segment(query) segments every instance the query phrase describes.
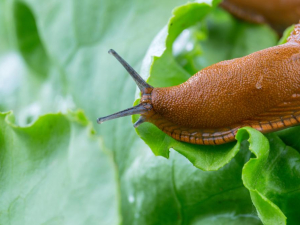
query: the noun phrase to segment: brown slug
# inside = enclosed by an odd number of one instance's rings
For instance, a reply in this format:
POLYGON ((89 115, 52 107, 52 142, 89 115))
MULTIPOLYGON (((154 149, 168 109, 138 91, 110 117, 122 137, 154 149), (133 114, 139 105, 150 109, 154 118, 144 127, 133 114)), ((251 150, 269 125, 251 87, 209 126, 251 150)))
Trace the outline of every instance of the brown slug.
POLYGON ((300 18, 300 0, 250 0, 224 0, 220 5, 225 9, 238 18, 246 20, 250 22, 261 23, 267 23, 271 25, 274 29, 281 33, 289 26, 298 22, 300 18))
POLYGON ((108 52, 114 55, 132 76, 142 93, 139 105, 97 120, 99 124, 107 120, 134 114, 141 114, 141 118, 134 124, 134 128, 144 122, 151 122, 167 134, 177 140, 195 144, 216 145, 234 141, 237 130, 242 127, 249 126, 263 133, 277 131, 300 123, 300 25, 298 23, 288 39, 287 43, 262 50, 241 58, 219 62, 200 71, 183 83, 177 86, 162 88, 154 88, 145 82, 114 50, 108 52))

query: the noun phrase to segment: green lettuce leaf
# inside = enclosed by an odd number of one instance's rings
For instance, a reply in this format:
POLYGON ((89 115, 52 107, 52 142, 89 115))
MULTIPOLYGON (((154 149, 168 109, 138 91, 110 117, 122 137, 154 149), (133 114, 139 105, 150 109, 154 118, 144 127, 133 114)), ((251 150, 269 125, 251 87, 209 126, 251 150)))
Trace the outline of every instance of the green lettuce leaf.
POLYGON ((139 69, 143 58, 151 41, 168 20, 174 7, 187 2, 183 0, 156 0, 145 3, 133 1, 119 2, 107 0, 101 1, 70 1, 50 0, 42 3, 38 0, 15 1, 3 1, 2 13, 7 29, 7 34, 10 46, 1 59, 0 84, 7 83, 12 84, 8 90, 0 88, 0 111, 13 110, 16 117, 17 124, 26 125, 37 119, 39 115, 52 112, 83 109, 89 120, 94 122, 96 131, 102 138, 107 149, 112 152, 121 172, 131 160, 127 153, 131 150, 137 137, 129 118, 123 118, 108 122, 102 126, 96 125, 96 119, 100 116, 104 116, 131 106, 134 99, 135 85, 122 66, 111 56, 107 53, 110 48, 114 49, 130 63, 134 68, 139 69), (22 27, 30 27, 30 29, 22 29, 22 27), (41 73, 46 70, 46 74, 41 73))
POLYGON ((292 143, 292 145, 297 146, 298 139, 294 138, 292 142, 289 142, 293 136, 297 134, 295 129, 300 129, 296 127, 280 132, 281 139, 275 134, 269 134, 265 137, 255 130, 248 128, 244 128, 239 131, 236 138, 240 141, 249 138, 250 145, 249 150, 257 157, 251 159, 244 166, 242 175, 244 184, 250 191, 251 196, 253 203, 256 207, 259 215, 264 224, 292 224, 297 224, 299 220, 299 216, 297 210, 300 206, 299 196, 300 184, 299 180, 300 174, 300 166, 298 165, 300 160, 300 153, 285 143, 292 143), (290 133, 292 129, 294 132, 290 133))
POLYGON ((30 126, 22 127, 15 125, 13 115, 9 113, 0 113, 0 137, 1 173, 0 197, 1 201, 0 208, 0 224, 48 224, 98 224, 100 220, 104 224, 114 224, 119 221, 118 204, 118 184, 111 155, 104 151, 101 140, 97 137, 89 122, 82 112, 63 114, 49 114, 41 117, 30 126))
POLYGON ((123 208, 123 220, 124 224, 214 224, 261 224, 251 200, 249 192, 243 185, 242 176, 242 169, 245 163, 249 160, 251 153, 249 152, 247 142, 243 142, 241 149, 237 154, 228 164, 216 171, 203 171, 196 168, 184 157, 171 149, 169 159, 154 156, 142 143, 137 143, 136 148, 140 152, 131 165, 129 165, 121 180, 123 208))
POLYGON ((129 118, 108 122, 100 126, 95 125, 96 118, 129 107, 134 99, 135 84, 115 59, 107 55, 107 50, 113 48, 138 70, 151 40, 159 33, 152 43, 142 66, 141 74, 152 84, 158 87, 174 85, 185 81, 195 72, 215 62, 244 55, 276 44, 276 36, 268 27, 241 22, 215 7, 217 3, 190 3, 176 8, 169 24, 159 32, 171 15, 172 8, 186 2, 178 0, 130 1, 79 1, 39 0, 9 1, 0 1, 0 111, 14 109, 16 117, 16 124, 27 126, 18 127, 12 121, 11 115, 1 114, 0 119, 1 182, 0 224, 197 224, 255 224, 284 222, 286 216, 288 224, 296 224, 299 220, 297 213, 299 198, 299 171, 298 167, 300 147, 297 134, 299 128, 295 127, 267 136, 267 141, 261 134, 247 129, 241 130, 238 142, 216 147, 195 146, 174 141, 149 124, 143 124, 138 132, 151 149, 136 135, 129 118), (87 119, 82 112, 66 114, 67 108, 84 109, 87 119), (66 112, 46 115, 40 118, 41 114, 59 111, 66 112), (183 30, 187 29, 189 35, 182 39, 183 30), (150 151, 169 158, 157 157, 150 151), (189 50, 191 42, 195 50, 189 50), (177 42, 181 49, 175 48, 177 42))
MULTIPOLYGON (((275 139, 269 138, 269 141, 260 133, 252 129, 246 128, 240 130, 237 137, 238 141, 237 145, 225 146, 197 146, 176 141, 164 134, 157 128, 148 124, 143 124, 136 130, 141 137, 150 147, 155 155, 160 155, 165 157, 169 157, 169 149, 172 148, 182 154, 198 168, 206 170, 216 170, 228 163, 240 149, 241 141, 248 138, 241 138, 242 134, 246 131, 249 136, 250 150, 258 159, 252 159, 244 166, 242 176, 245 187, 249 189, 252 201, 256 208, 259 216, 264 224, 286 224, 286 218, 289 218, 287 222, 294 223, 298 218, 293 208, 287 207, 291 200, 289 196, 293 193, 294 200, 292 204, 297 204, 298 193, 298 168, 295 170, 295 166, 290 163, 288 159, 283 163, 289 176, 286 180, 278 171, 274 172, 270 166, 270 163, 277 167, 277 162, 273 159, 279 156, 271 154, 269 157, 269 142, 273 150, 279 152, 283 151, 285 145, 279 138, 275 139), (283 183, 280 185, 269 180, 269 176, 275 177, 283 183), (280 187, 288 184, 292 184, 287 191, 280 187), (297 173, 295 177, 290 175, 291 169, 297 173), (276 193, 273 189, 279 189, 276 193), (256 181, 260 178, 260 182, 256 181)), ((175 85, 182 82, 193 69, 200 69, 214 63, 211 56, 214 52, 218 52, 220 48, 211 48, 211 54, 205 55, 209 45, 215 46, 216 40, 207 38, 206 43, 203 47, 198 43, 203 48, 195 48, 202 50, 201 55, 196 57, 203 59, 199 61, 207 64, 198 65, 194 62, 189 62, 189 59, 195 60, 196 53, 191 57, 192 54, 188 52, 182 52, 181 58, 177 57, 177 63, 172 55, 172 42, 170 43, 179 32, 175 31, 175 35, 172 34, 173 24, 178 11, 182 10, 186 12, 186 8, 190 10, 189 13, 194 14, 196 13, 190 4, 179 8, 174 11, 174 16, 169 23, 169 31, 163 30, 153 42, 153 50, 150 48, 145 59, 142 72, 144 77, 149 77, 148 82, 155 86, 166 86, 175 85), (188 63, 179 67, 178 65, 184 56, 188 56, 185 61, 188 63), (164 67, 171 68, 171 75, 168 74, 164 67), (186 69, 182 71, 182 67, 186 69), (172 79, 174 75, 176 78, 172 79)), ((262 26, 258 26, 256 32, 260 32, 265 37, 264 41, 257 41, 261 46, 251 43, 246 48, 247 40, 242 34, 241 41, 237 41, 239 37, 238 32, 235 45, 238 50, 228 54, 224 54, 223 59, 229 59, 251 53, 251 45, 253 52, 276 44, 276 38, 273 32, 262 26)), ((216 11, 215 15, 208 17, 208 24, 213 20, 218 21, 217 18, 221 17, 224 22, 224 12, 216 11)), ((294 146, 295 138, 291 137, 283 132, 280 133, 294 146)), ((210 24, 209 28, 214 32, 214 28, 221 33, 219 26, 210 24)), ((183 21, 184 14, 178 13, 178 21, 183 21)), ((290 150, 292 156, 296 151, 289 147, 286 148, 290 150)), ((194 7, 200 9, 201 5, 193 4, 194 7)), ((225 41, 232 41, 226 34, 225 41)), ((250 41, 256 43, 252 34, 250 41)), ((292 157, 288 155, 288 158, 298 158, 297 154, 292 157)), ((200 35, 201 40, 210 31, 205 34, 200 35)), ((238 28, 246 29, 247 26, 238 26, 238 28)), ((250 30, 256 28, 252 24, 250 30)), ((135 115, 133 121, 136 121, 137 117, 135 115)), ((288 134, 295 133, 291 130, 288 134)), ((199 15, 201 10, 195 14, 199 15)), ((267 136, 270 137, 275 134, 271 134, 267 136)), ((187 23, 187 27, 191 25, 187 23)), ((137 104, 138 100, 134 103, 137 104)))
MULTIPOLYGON (((145 57, 142 69, 142 77, 149 77, 148 82, 155 87, 171 86, 179 84, 187 80, 191 75, 177 62, 172 53, 174 42, 181 32, 200 21, 202 28, 207 23, 208 28, 206 31, 207 40, 204 41, 194 40, 193 44, 198 45, 205 46, 203 52, 197 57, 207 61, 206 66, 213 63, 212 57, 220 52, 226 53, 218 57, 218 60, 225 60, 229 56, 233 57, 240 56, 274 45, 276 41, 274 32, 264 26, 257 26, 235 21, 232 17, 223 11, 218 10, 214 12, 216 1, 211 5, 204 3, 189 3, 183 6, 176 8, 173 12, 173 16, 170 20, 167 27, 162 30, 154 40, 145 57), (220 44, 216 45, 217 41, 221 43, 225 51, 220 51, 220 44), (234 49, 227 49, 233 44, 234 49), (232 35, 236 35, 234 39, 232 44, 232 35), (218 30, 217 36, 212 35, 218 30), (229 24, 224 28, 223 23, 229 24), (262 36, 266 37, 263 39, 259 38, 262 36), (228 30, 227 26, 232 26, 228 30), (255 35, 251 34, 255 31, 255 35), (207 19, 204 18, 209 15, 207 19), (225 35, 219 35, 225 33, 225 35)), ((195 145, 177 141, 165 134, 153 125, 146 122, 137 128, 137 132, 140 136, 149 146, 156 155, 160 155, 168 158, 170 148, 174 149, 185 156, 197 167, 204 170, 216 170, 228 163, 237 153, 239 149, 239 143, 229 143, 224 145, 212 146, 195 145)), ((138 116, 134 116, 133 123, 137 120, 138 116)), ((183 51, 182 55, 186 54, 183 51)), ((134 103, 137 104, 139 100, 134 103)))
MULTIPOLYGON (((257 131, 253 129, 247 128, 243 128, 238 131, 236 138, 239 142, 245 139, 248 139, 250 144, 249 149, 257 158, 253 158, 248 161, 244 166, 242 175, 245 187, 249 189, 252 200, 257 209, 259 217, 261 218, 264 224, 285 224, 286 217, 276 205, 266 197, 265 189, 270 188, 266 186, 267 177, 263 177, 264 171, 268 175, 271 166, 268 162, 269 148, 270 148, 268 140, 261 134, 257 131), (267 167, 267 170, 264 170, 264 167, 267 167)), ((270 160, 273 161, 274 157, 270 160)))

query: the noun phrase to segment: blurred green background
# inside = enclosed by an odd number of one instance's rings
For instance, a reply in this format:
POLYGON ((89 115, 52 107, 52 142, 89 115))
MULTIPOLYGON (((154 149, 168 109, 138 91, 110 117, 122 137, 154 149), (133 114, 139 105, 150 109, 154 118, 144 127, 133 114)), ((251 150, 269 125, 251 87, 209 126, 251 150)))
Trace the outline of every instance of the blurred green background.
MULTIPOLYGON (((203 171, 196 168, 183 156, 171 149, 169 159, 156 157, 136 133, 129 117, 107 122, 100 126, 95 123, 97 118, 132 106, 135 99, 136 87, 129 75, 115 59, 107 53, 110 48, 114 49, 139 72, 148 48, 154 52, 162 47, 152 40, 167 26, 174 8, 187 3, 179 0, 142 1, 96 0, 81 1, 77 0, 0 0, 0 112, 0 157, 0 224, 44 225, 65 224, 137 224, 261 224, 248 190, 243 184, 242 169, 251 156, 247 143, 229 163, 217 171, 203 171)), ((242 56, 277 44, 278 36, 267 26, 249 24, 236 19, 221 9, 215 9, 203 19, 179 35, 172 47, 172 53, 177 64, 187 77, 204 67, 223 60, 242 56)), ((155 73, 160 67, 153 67, 153 75, 148 81, 164 87, 164 74, 171 74, 166 62, 163 72, 155 73)))

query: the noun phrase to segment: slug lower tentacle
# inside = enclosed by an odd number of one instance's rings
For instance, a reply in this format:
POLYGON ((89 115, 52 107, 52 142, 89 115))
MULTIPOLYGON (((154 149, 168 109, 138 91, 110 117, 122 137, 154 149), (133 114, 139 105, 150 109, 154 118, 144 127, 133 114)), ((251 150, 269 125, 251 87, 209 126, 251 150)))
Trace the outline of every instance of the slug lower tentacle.
POLYGON ((269 48, 256 52, 244 57, 220 62, 201 70, 185 82, 177 86, 162 88, 154 88, 148 84, 119 56, 112 50, 110 51, 125 67, 137 83, 142 93, 141 101, 139 105, 113 115, 97 119, 101 121, 134 114, 141 114, 141 118, 135 123, 135 127, 144 122, 151 122, 164 132, 175 139, 181 141, 196 144, 214 145, 226 143, 235 140, 235 135, 238 129, 245 126, 249 126, 265 133, 280 130, 300 123, 300 24, 297 24, 286 44, 269 48))

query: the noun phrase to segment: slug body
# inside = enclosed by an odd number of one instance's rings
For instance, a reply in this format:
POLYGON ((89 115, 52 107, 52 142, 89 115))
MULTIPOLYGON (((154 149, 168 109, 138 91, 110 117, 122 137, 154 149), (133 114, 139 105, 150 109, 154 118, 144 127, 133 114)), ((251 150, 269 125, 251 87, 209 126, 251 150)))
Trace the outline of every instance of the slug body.
POLYGON ((237 17, 251 22, 260 23, 267 23, 271 25, 274 29, 281 33, 284 29, 293 24, 298 23, 300 16, 300 0, 250 0, 224 0, 220 5, 225 9, 237 17))
MULTIPOLYGON (((154 88, 149 85, 142 90, 141 104, 130 109, 132 114, 141 114, 140 120, 134 125, 137 126, 143 122, 150 122, 154 124, 165 133, 177 140, 190 143, 211 145, 222 144, 235 140, 235 135, 238 129, 245 126, 249 126, 264 133, 271 132, 295 125, 300 123, 300 25, 296 25, 295 29, 290 36, 287 43, 256 52, 244 57, 218 63, 201 70, 184 83, 177 86, 162 88, 154 88)), ((113 114, 114 118, 123 116, 124 112, 113 114)), ((98 118, 99 123, 111 118, 110 117, 98 118)))

